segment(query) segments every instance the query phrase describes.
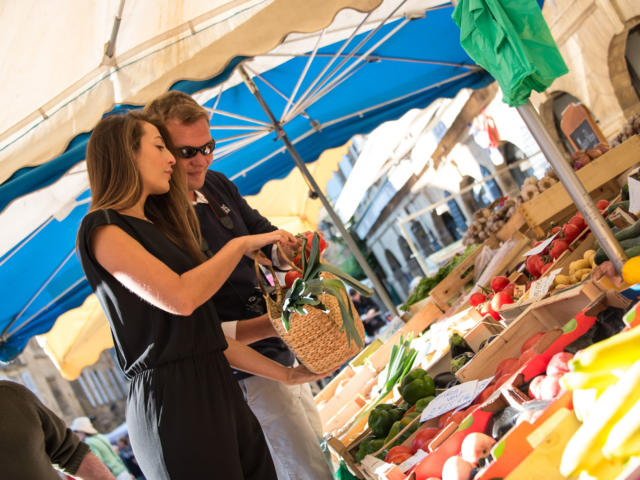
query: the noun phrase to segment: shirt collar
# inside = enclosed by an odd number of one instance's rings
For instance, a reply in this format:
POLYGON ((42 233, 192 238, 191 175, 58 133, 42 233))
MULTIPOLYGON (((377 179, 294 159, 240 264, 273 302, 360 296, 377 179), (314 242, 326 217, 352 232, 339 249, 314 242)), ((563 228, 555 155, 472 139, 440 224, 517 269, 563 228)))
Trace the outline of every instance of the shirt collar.
POLYGON ((207 204, 209 203, 206 198, 200 191, 196 190, 194 191, 196 198, 197 199, 193 202, 192 203, 193 205, 202 204, 207 204))

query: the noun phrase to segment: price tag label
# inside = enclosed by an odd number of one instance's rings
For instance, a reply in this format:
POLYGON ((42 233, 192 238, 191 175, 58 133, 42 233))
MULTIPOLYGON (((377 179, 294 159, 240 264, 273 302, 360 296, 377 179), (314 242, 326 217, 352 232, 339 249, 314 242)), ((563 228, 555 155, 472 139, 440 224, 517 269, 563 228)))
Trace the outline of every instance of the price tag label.
POLYGON ((428 456, 428 453, 423 450, 419 449, 415 454, 404 462, 403 462, 397 466, 402 472, 406 472, 412 468, 416 465, 422 460, 428 456))
POLYGON ((467 406, 474 400, 477 395, 477 389, 478 381, 475 380, 463 383, 448 389, 437 396, 428 405, 422 413, 420 422, 424 422, 431 419, 439 416, 454 409, 467 406))
POLYGON ((533 282, 530 288, 530 294, 529 298, 535 298, 544 296, 548 293, 554 282, 555 277, 563 270, 560 268, 552 271, 546 276, 540 279, 533 282))
POLYGON ((524 257, 535 255, 540 253, 546 249, 552 242, 558 234, 560 232, 557 232, 557 233, 551 236, 551 237, 544 241, 540 244, 533 248, 523 254, 524 257))

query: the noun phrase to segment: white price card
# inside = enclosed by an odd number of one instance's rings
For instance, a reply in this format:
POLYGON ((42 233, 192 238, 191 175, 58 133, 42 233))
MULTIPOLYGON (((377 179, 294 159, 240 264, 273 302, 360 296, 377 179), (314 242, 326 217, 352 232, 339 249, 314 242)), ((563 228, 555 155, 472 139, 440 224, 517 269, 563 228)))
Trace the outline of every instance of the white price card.
POLYGON ((555 277, 563 270, 559 268, 552 271, 546 276, 536 281, 531 284, 529 298, 534 298, 541 297, 545 296, 553 285, 555 277))
POLYGON ((398 465, 398 468, 404 473, 408 471, 429 455, 429 453, 423 450, 419 449, 414 455, 398 465))
POLYGON ((558 234, 559 232, 555 233, 557 234, 552 235, 552 236, 533 248, 523 254, 526 257, 538 254, 545 250, 548 247, 558 234))
POLYGON ((477 395, 477 380, 463 383, 450 388, 435 397, 422 412, 420 422, 424 422, 428 420, 439 416, 454 409, 468 405, 474 400, 477 395))

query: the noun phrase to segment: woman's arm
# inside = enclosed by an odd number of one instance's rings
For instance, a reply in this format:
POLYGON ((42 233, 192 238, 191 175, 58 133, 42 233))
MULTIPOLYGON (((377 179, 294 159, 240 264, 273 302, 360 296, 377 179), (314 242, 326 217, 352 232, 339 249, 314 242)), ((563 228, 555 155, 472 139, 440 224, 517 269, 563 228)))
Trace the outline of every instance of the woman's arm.
POLYGON ((215 294, 235 268, 244 254, 251 255, 262 247, 285 239, 286 235, 279 230, 269 233, 239 237, 231 240, 211 258, 180 276, 157 258, 149 253, 142 245, 117 226, 107 225, 96 228, 91 239, 92 250, 97 261, 110 273, 128 289, 153 305, 168 312, 180 315, 189 315, 196 309, 215 294))
POLYGON ((294 385, 306 383, 317 380, 326 376, 331 372, 324 374, 314 374, 302 365, 294 368, 286 367, 264 356, 253 349, 233 339, 227 337, 228 347, 224 352, 227 359, 231 366, 236 369, 259 376, 284 383, 288 385, 294 385))
POLYGON ((268 314, 264 314, 258 317, 237 322, 236 329, 235 340, 243 344, 247 345, 263 339, 278 336, 269 319, 268 314))

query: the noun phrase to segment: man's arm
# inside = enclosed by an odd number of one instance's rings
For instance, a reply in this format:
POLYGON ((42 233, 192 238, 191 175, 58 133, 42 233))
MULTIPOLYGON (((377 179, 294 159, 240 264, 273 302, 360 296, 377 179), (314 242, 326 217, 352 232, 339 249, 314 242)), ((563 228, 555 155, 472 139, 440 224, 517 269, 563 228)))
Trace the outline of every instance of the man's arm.
POLYGON ((106 466, 91 452, 89 452, 84 457, 77 471, 73 477, 82 480, 115 480, 115 478, 106 466))

